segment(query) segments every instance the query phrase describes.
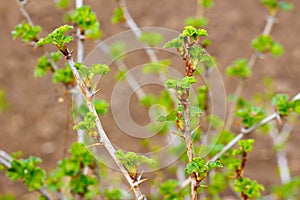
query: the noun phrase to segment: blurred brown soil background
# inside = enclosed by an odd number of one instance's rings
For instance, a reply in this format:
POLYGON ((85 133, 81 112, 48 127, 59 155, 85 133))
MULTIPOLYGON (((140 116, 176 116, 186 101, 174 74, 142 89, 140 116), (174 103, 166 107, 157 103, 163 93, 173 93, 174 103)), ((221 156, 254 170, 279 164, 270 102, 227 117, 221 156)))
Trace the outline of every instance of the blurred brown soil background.
MULTIPOLYGON (((16 25, 24 19, 19 11, 15 1, 7 0, 1 0, 0 7, 0 56, 1 60, 0 75, 0 88, 5 90, 11 106, 8 111, 0 113, 0 148, 10 153, 22 150, 25 158, 31 155, 40 157, 43 161, 41 166, 47 170, 55 168, 57 161, 64 156, 64 148, 69 146, 77 138, 70 125, 68 129, 68 100, 63 87, 59 84, 53 86, 50 75, 38 79, 33 77, 33 72, 37 59, 42 54, 23 44, 18 40, 12 40, 11 31, 16 25), (65 99, 61 104, 58 99, 65 99)), ((259 0, 245 1, 236 1, 224 0, 215 2, 215 7, 205 12, 205 16, 209 18, 209 24, 207 28, 212 44, 208 49, 209 53, 216 57, 219 69, 223 75, 227 94, 233 93, 237 80, 225 76, 225 68, 237 58, 249 58, 253 51, 250 46, 250 40, 261 33, 264 26, 267 9, 261 6, 259 0)), ((262 77, 267 76, 274 78, 277 93, 287 93, 293 96, 300 91, 299 79, 300 75, 300 42, 299 38, 300 30, 300 1, 292 0, 295 6, 294 10, 286 13, 280 13, 279 23, 275 25, 272 35, 285 47, 285 53, 279 59, 268 55, 255 66, 252 77, 247 82, 243 93, 243 97, 249 97, 258 92, 263 92, 262 77)), ((183 27, 183 20, 195 13, 196 0, 181 1, 177 0, 154 0, 150 1, 134 0, 127 0, 128 8, 140 27, 160 27, 173 29, 181 31, 183 27)), ((255 145, 246 168, 246 174, 267 186, 267 192, 271 184, 280 183, 278 172, 276 168, 276 157, 272 148, 272 142, 268 135, 254 134, 250 136, 256 139, 255 145)), ((44 36, 62 23, 65 11, 55 8, 52 0, 28 0, 27 8, 32 17, 35 24, 42 26, 44 36)), ((96 1, 86 0, 84 4, 89 4, 97 14, 104 34, 103 39, 128 29, 123 25, 111 25, 110 18, 117 5, 114 1, 102 0, 96 1)), ((289 163, 293 175, 300 175, 300 156, 299 152, 300 134, 299 122, 294 129, 288 143, 287 148, 289 163)), ((1 171, 0 176, 0 194, 12 193, 17 195, 19 199, 35 199, 21 182, 12 183, 1 171)), ((116 134, 119 130, 111 120, 111 112, 106 116, 102 117, 103 123, 107 132, 116 134)), ((104 91, 103 98, 109 99, 109 85, 104 91)), ((86 52, 93 48, 95 44, 88 44, 86 52)), ((123 143, 131 141, 130 137, 124 137, 123 143)), ((113 141, 119 140, 115 135, 110 135, 113 141)), ((140 116, 142 112, 137 110, 133 115, 140 116)))

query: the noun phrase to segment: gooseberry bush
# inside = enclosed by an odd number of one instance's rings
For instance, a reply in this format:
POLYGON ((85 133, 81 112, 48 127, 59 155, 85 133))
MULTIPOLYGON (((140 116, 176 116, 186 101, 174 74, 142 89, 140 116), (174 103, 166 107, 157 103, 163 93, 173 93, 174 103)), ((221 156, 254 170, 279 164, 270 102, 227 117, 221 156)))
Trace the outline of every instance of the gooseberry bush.
MULTIPOLYGON (((216 59, 207 52, 206 48, 210 45, 209 34, 204 28, 209 22, 203 11, 214 7, 214 0, 198 0, 197 5, 197 14, 184 20, 181 32, 174 38, 166 41, 160 32, 150 32, 138 27, 127 8, 124 0, 117 0, 115 9, 111 17, 111 23, 115 25, 126 24, 134 35, 136 42, 140 43, 150 61, 139 68, 144 77, 155 76, 161 81, 164 88, 160 94, 150 93, 137 85, 136 77, 126 65, 126 43, 119 41, 109 44, 99 40, 106 31, 100 29, 100 23, 95 11, 81 0, 76 0, 74 10, 70 0, 60 0, 54 1, 58 9, 68 10, 64 20, 64 24, 49 33, 44 32, 41 26, 34 24, 26 7, 27 1, 17 0, 17 5, 24 16, 24 21, 17 25, 12 32, 13 39, 20 39, 26 44, 44 53, 37 61, 33 76, 39 78, 51 73, 53 83, 58 84, 74 98, 70 115, 74 122, 73 130, 78 134, 78 140, 69 149, 69 155, 59 161, 56 168, 51 171, 47 171, 38 166, 43 161, 34 155, 23 159, 19 153, 8 154, 4 150, 0 150, 0 169, 13 181, 21 181, 27 186, 29 191, 36 191, 40 193, 39 199, 182 199, 222 199, 226 196, 231 196, 237 199, 299 199, 300 176, 291 177, 286 161, 285 149, 292 127, 297 123, 300 112, 300 94, 293 97, 273 91, 271 81, 264 81, 268 92, 260 95, 260 101, 242 98, 242 91, 248 78, 255 75, 252 70, 259 60, 267 56, 280 57, 284 52, 284 47, 270 34, 278 18, 279 13, 293 9, 293 4, 284 1, 272 0, 260 0, 261 4, 268 9, 266 27, 262 33, 249 42, 254 51, 250 59, 239 58, 226 68, 226 75, 237 80, 236 91, 228 96, 229 108, 226 119, 214 114, 211 91, 212 84, 205 81, 206 77, 212 76, 217 67, 216 59), (100 41, 99 49, 113 60, 118 69, 114 76, 116 82, 129 85, 143 107, 150 110, 155 120, 147 128, 158 136, 160 141, 170 141, 176 138, 176 142, 168 145, 165 153, 159 156, 163 146, 147 138, 139 143, 135 141, 128 142, 129 146, 138 146, 156 153, 144 154, 125 150, 113 144, 109 138, 110 133, 106 131, 106 124, 102 124, 101 117, 109 112, 110 104, 101 97, 103 85, 99 79, 112 73, 110 63, 84 63, 85 43, 93 43, 100 41), (269 134, 278 158, 278 167, 282 184, 273 185, 267 192, 265 186, 247 175, 247 163, 255 141, 250 134, 258 131, 269 134), (159 59, 157 48, 162 46, 167 51, 171 51, 179 57, 182 63, 173 63, 171 59, 159 59), (177 65, 181 75, 175 78, 169 72, 172 65, 177 65), (166 157, 176 159, 166 167, 163 163, 166 157), (104 150, 109 156, 103 156, 98 149, 104 150), (270 106, 264 106, 265 101, 270 106)), ((0 90, 0 110, 10 109, 4 91, 0 90)))

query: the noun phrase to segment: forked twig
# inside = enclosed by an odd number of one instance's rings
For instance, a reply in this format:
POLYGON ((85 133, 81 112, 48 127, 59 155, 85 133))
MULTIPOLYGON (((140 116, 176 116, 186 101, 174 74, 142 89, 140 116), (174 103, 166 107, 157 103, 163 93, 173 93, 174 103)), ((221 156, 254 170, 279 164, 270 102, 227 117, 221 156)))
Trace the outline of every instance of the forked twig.
MULTIPOLYGON (((278 113, 276 112, 274 112, 256 124, 247 129, 243 128, 241 130, 239 134, 233 139, 218 153, 209 161, 216 161, 225 153, 231 148, 240 140, 246 135, 249 134, 258 128, 274 120, 275 119, 277 119, 278 113)), ((189 184, 190 180, 188 179, 185 180, 185 181, 181 183, 180 188, 184 188, 185 187, 189 184)), ((292 101, 299 100, 300 98, 300 93, 298 93, 292 100, 292 101)))
MULTIPOLYGON (((234 117, 234 111, 238 100, 242 93, 245 83, 245 81, 248 79, 243 78, 241 80, 240 78, 234 93, 234 99, 229 108, 228 115, 227 119, 224 126, 224 129, 230 129, 230 127, 232 124, 234 117)), ((266 23, 262 33, 264 35, 270 35, 271 32, 274 25, 277 21, 277 19, 276 17, 278 13, 275 13, 275 14, 271 16, 269 14, 266 18, 266 23)), ((250 69, 254 68, 254 67, 257 62, 260 57, 261 59, 261 55, 256 52, 254 52, 251 56, 247 64, 247 65, 250 69)))

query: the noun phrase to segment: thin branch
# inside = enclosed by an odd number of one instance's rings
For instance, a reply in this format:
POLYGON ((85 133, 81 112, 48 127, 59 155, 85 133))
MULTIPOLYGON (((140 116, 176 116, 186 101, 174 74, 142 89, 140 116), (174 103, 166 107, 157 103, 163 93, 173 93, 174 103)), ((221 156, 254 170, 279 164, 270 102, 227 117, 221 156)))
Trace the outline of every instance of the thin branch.
MULTIPOLYGON (((230 129, 230 127, 232 124, 234 117, 234 113, 236 106, 238 100, 242 93, 245 83, 245 82, 247 79, 242 78, 244 79, 239 79, 239 81, 236 88, 234 92, 234 98, 233 102, 232 102, 228 112, 228 116, 224 126, 224 129, 230 129)), ((270 35, 271 32, 274 25, 277 21, 277 19, 276 17, 278 13, 275 13, 273 16, 269 16, 269 14, 266 18, 266 23, 262 33, 264 35, 270 35)), ((250 69, 254 68, 255 64, 257 63, 258 59, 262 57, 260 53, 259 55, 257 52, 254 52, 251 56, 247 64, 247 65, 250 69)))
MULTIPOLYGON (((133 32, 136 37, 138 38, 140 37, 142 33, 140 29, 132 17, 126 5, 125 0, 117 0, 118 3, 121 8, 122 8, 123 12, 126 22, 129 27, 133 32)), ((156 55, 154 50, 147 45, 145 45, 145 48, 144 48, 148 56, 152 63, 153 62, 157 62, 159 61, 157 56, 156 55)), ((166 80, 166 78, 163 72, 162 72, 160 73, 159 74, 160 80, 164 83, 166 80)))
MULTIPOLYGON (((77 49, 76 47, 77 53, 77 62, 82 63, 84 58, 84 45, 83 43, 84 39, 82 39, 82 34, 80 29, 79 26, 76 30, 76 35, 77 49)), ((80 93, 80 89, 76 86, 73 91, 73 97, 76 104, 77 108, 79 108, 81 107, 84 101, 80 93)), ((85 132, 82 130, 77 130, 78 139, 77 137, 78 142, 83 143, 84 143, 84 138, 85 132)), ((83 0, 75 0, 75 5, 76 9, 77 9, 83 6, 83 0)), ((82 119, 79 115, 76 120, 81 121, 82 119)))
MULTIPOLYGON (((188 163, 192 162, 193 160, 193 143, 190 131, 190 118, 189 99, 189 88, 187 88, 180 98, 181 103, 183 106, 184 111, 183 116, 184 124, 183 135, 185 140, 187 152, 188 159, 188 163)), ((190 177, 191 185, 191 191, 192 199, 195 200, 197 199, 197 189, 199 186, 199 184, 198 184, 194 173, 191 173, 190 177)))
POLYGON ((232 140, 217 154, 211 159, 211 161, 215 161, 219 159, 227 150, 231 148, 240 140, 246 135, 252 132, 256 129, 262 126, 263 125, 268 123, 276 118, 278 114, 276 113, 274 113, 268 116, 258 123, 247 129, 242 128, 241 132, 232 140))
MULTIPOLYGON (((82 38, 82 33, 79 27, 78 27, 76 31, 77 41, 77 49, 76 47, 77 53, 77 62, 78 62, 82 63, 84 58, 84 46, 83 42, 84 40, 82 38)), ((76 8, 77 9, 83 6, 83 0, 75 0, 75 4, 76 8)))
MULTIPOLYGON (((277 163, 278 165, 281 181, 283 184, 287 183, 291 181, 291 176, 288 164, 287 155, 286 157, 286 152, 285 148, 281 148, 279 147, 279 149, 275 148, 276 150, 277 163)), ((278 130, 271 130, 269 133, 273 141, 273 143, 275 147, 281 146, 285 144, 293 128, 294 127, 287 123, 285 123, 282 129, 279 134, 278 130)))
POLYGON ((32 20, 29 14, 25 8, 25 3, 26 5, 27 1, 16 0, 18 6, 22 14, 26 19, 27 21, 30 25, 31 26, 33 27, 34 25, 32 20))
POLYGON ((98 141, 103 144, 103 145, 109 153, 119 168, 123 175, 124 175, 130 186, 133 190, 137 199, 141 200, 145 200, 146 198, 144 194, 140 191, 139 185, 136 185, 136 184, 131 178, 128 172, 125 168, 119 161, 116 157, 116 151, 115 149, 108 138, 103 128, 94 106, 92 100, 93 95, 92 94, 85 85, 81 77, 74 64, 74 63, 71 51, 67 49, 68 54, 66 58, 70 66, 75 78, 76 82, 80 89, 80 91, 85 101, 90 112, 92 112, 96 118, 95 123, 96 121, 96 125, 98 136, 98 141))

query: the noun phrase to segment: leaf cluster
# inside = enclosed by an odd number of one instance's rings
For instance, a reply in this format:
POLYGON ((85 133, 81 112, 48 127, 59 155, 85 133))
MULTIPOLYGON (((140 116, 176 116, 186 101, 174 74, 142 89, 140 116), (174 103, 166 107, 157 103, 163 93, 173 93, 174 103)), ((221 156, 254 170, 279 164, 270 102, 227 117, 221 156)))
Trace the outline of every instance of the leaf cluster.
POLYGON ((88 112, 84 117, 84 120, 80 122, 72 128, 75 130, 80 130, 78 129, 86 131, 88 135, 92 136, 93 138, 97 138, 97 134, 95 130, 96 124, 95 119, 96 121, 96 117, 92 112, 88 112))
MULTIPOLYGON (((34 76, 36 77, 40 77, 45 76, 47 72, 53 69, 53 67, 49 60, 49 58, 47 56, 43 56, 39 58, 36 66, 34 72, 34 76)), ((55 64, 61 57, 62 55, 62 53, 58 51, 56 52, 51 52, 50 54, 50 58, 55 64)))
POLYGON ((173 179, 170 179, 162 183, 159 187, 159 192, 163 197, 164 200, 180 200, 184 198, 184 193, 186 192, 182 190, 177 192, 177 190, 176 190, 179 185, 178 181, 173 179))
POLYGON ((41 31, 41 27, 39 26, 32 26, 28 23, 23 23, 25 22, 18 24, 12 32, 12 35, 13 39, 20 38, 18 37, 22 38, 23 42, 27 42, 25 43, 32 42, 36 42, 38 39, 38 35, 41 31))
POLYGON ((277 112, 282 116, 286 116, 290 114, 291 112, 295 112, 299 114, 300 114, 300 100, 289 100, 289 95, 285 94, 276 94, 272 99, 272 105, 275 106, 277 112))
POLYGON ((196 173, 196 180, 200 182, 202 180, 208 175, 208 172, 216 168, 220 168, 223 167, 223 166, 220 161, 216 161, 216 162, 211 161, 207 163, 204 159, 199 157, 194 157, 196 158, 193 158, 192 162, 189 162, 186 167, 185 169, 188 174, 196 173))
POLYGON ((248 67, 248 60, 244 59, 237 59, 232 65, 228 66, 226 70, 226 74, 229 76, 236 76, 242 78, 246 78, 250 76, 252 72, 250 67, 248 67))
POLYGON ((52 79, 53 83, 57 83, 61 82, 69 85, 74 85, 75 83, 75 79, 72 71, 70 66, 68 65, 70 64, 65 64, 67 65, 63 68, 61 68, 57 70, 56 69, 53 75, 52 74, 52 79))
POLYGON ((252 105, 245 108, 238 109, 236 112, 236 116, 240 117, 242 119, 242 123, 245 128, 248 128, 261 121, 264 117, 264 113, 262 109, 258 107, 252 106, 252 105))
POLYGON ((284 49, 282 45, 274 40, 272 36, 268 35, 261 35, 252 40, 251 44, 252 46, 255 50, 256 51, 260 53, 268 53, 270 52, 273 56, 278 57, 284 52, 284 49))
POLYGON ((69 13, 68 14, 66 18, 69 21, 76 24, 81 30, 82 33, 89 39, 96 39, 100 38, 101 34, 100 28, 100 24, 95 13, 91 10, 90 6, 83 6, 74 10, 69 13))
POLYGON ((65 52, 66 48, 66 44, 70 43, 74 38, 71 36, 65 36, 66 32, 73 29, 73 26, 68 25, 64 25, 54 30, 54 31, 44 38, 42 38, 35 44, 38 46, 44 45, 47 44, 52 44, 56 46, 60 51, 65 52))
POLYGON ((70 149, 71 157, 60 160, 58 165, 58 169, 52 172, 47 180, 47 183, 50 190, 55 191, 59 191, 66 187, 70 189, 72 194, 78 194, 82 196, 87 199, 91 198, 98 193, 97 192, 96 188, 92 189, 91 187, 96 187, 97 183, 97 179, 93 176, 84 174, 84 167, 93 168, 95 167, 95 161, 93 155, 85 148, 83 144, 79 143, 74 143, 70 149), (70 179, 66 179, 67 176, 70 179))
POLYGON ((190 88, 191 84, 196 83, 196 79, 193 77, 189 77, 187 76, 182 79, 180 80, 171 79, 168 79, 165 84, 166 84, 166 86, 170 89, 175 89, 179 95, 185 91, 183 90, 190 88))
POLYGON ((41 163, 41 159, 31 156, 27 159, 15 159, 11 162, 11 166, 6 172, 7 176, 12 180, 14 181, 21 180, 25 183, 30 191, 39 189, 44 186, 45 182, 46 175, 45 171, 38 167, 36 165, 41 163))
POLYGON ((151 159, 144 156, 140 156, 133 152, 129 152, 125 153, 121 150, 119 150, 116 152, 116 156, 117 158, 123 166, 127 169, 131 176, 135 177, 138 171, 138 166, 144 163, 150 165, 150 166, 154 166, 156 164, 154 160, 151 159))
POLYGON ((240 179, 236 179, 234 183, 234 189, 236 192, 240 192, 245 195, 249 198, 257 198, 261 196, 261 191, 263 191, 265 189, 263 185, 259 184, 256 180, 252 180, 248 178, 238 178, 240 179))
POLYGON ((110 70, 109 66, 108 66, 105 64, 94 64, 90 67, 88 67, 81 63, 75 63, 75 66, 78 70, 85 84, 88 88, 90 88, 92 87, 92 83, 95 77, 95 76, 99 75, 102 76, 108 73, 110 70))

